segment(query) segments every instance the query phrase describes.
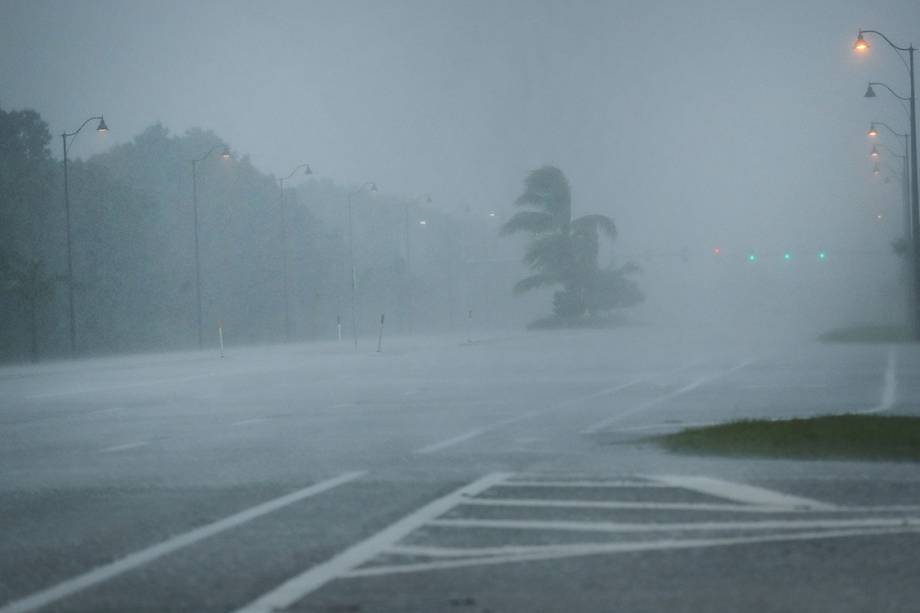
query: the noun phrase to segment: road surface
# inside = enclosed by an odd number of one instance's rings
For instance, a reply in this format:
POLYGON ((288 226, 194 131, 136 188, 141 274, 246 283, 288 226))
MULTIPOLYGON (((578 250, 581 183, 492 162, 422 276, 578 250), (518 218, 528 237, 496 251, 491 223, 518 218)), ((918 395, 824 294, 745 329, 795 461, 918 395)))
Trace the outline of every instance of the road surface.
POLYGON ((914 463, 745 460, 668 455, 647 437, 691 425, 750 417, 783 417, 847 412, 916 413, 920 402, 920 350, 914 346, 838 345, 635 327, 601 332, 549 332, 463 339, 444 337, 388 340, 380 354, 368 338, 355 353, 348 342, 231 349, 223 360, 211 352, 133 356, 0 368, 0 613, 39 611, 337 612, 668 611, 916 611, 920 600, 920 474, 914 463))

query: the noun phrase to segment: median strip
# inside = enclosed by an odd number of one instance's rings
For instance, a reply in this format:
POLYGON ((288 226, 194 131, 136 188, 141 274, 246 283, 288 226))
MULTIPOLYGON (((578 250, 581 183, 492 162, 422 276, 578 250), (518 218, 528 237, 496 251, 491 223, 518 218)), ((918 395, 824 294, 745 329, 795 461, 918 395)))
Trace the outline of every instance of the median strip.
POLYGON ((687 429, 653 439, 667 450, 680 453, 709 454, 729 456, 754 456, 803 459, 839 459, 920 461, 920 417, 859 414, 846 414, 781 420, 746 420, 705 427, 687 429))

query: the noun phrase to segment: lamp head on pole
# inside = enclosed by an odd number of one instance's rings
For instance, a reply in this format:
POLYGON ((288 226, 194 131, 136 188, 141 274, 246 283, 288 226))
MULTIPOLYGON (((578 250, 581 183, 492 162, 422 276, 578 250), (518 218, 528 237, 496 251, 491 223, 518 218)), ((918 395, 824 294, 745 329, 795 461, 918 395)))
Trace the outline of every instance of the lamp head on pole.
POLYGON ((861 31, 858 34, 857 38, 853 45, 853 49, 858 52, 865 52, 871 47, 869 43, 865 40, 861 31))
POLYGON ((100 116, 100 120, 98 125, 96 129, 98 133, 106 133, 108 130, 108 128, 103 117, 100 116))
POLYGON ((874 145, 871 151, 870 156, 875 159, 878 159, 880 156, 877 146, 874 145))
POLYGON ((230 148, 224 148, 224 149, 221 154, 221 158, 225 160, 228 160, 232 158, 232 155, 229 149, 230 148))
POLYGON ((369 191, 372 193, 377 193, 378 191, 378 189, 375 182, 374 184, 373 182, 371 183, 370 184, 369 191))
POLYGON ((867 89, 864 95, 865 98, 872 98, 876 97, 876 95, 873 88, 872 87, 871 82, 867 87, 867 89))
POLYGON ((874 123, 872 123, 868 132, 868 136, 873 138, 878 136, 878 133, 874 123))
POLYGON ((307 164, 304 173, 305 176, 309 176, 313 175, 313 172, 309 164, 307 164))
POLYGON ((878 176, 880 173, 880 169, 877 163, 874 166, 873 171, 873 175, 878 176))

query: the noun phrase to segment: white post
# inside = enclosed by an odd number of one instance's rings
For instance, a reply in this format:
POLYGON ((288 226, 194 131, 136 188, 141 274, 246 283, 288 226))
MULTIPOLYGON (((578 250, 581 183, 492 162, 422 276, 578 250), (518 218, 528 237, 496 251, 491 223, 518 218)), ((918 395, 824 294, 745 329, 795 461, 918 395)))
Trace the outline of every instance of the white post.
POLYGON ((224 345, 222 327, 222 322, 220 322, 218 327, 219 337, 220 357, 223 358, 224 356, 224 345))
POLYGON ((342 330, 341 317, 339 314, 337 317, 337 331, 338 341, 342 341, 342 330))
POLYGON ((473 310, 468 308, 468 312, 467 343, 472 343, 472 334, 473 314, 473 310))
POLYGON ((383 331, 385 319, 385 314, 381 314, 379 324, 379 330, 377 352, 379 353, 382 349, 382 341, 383 331))

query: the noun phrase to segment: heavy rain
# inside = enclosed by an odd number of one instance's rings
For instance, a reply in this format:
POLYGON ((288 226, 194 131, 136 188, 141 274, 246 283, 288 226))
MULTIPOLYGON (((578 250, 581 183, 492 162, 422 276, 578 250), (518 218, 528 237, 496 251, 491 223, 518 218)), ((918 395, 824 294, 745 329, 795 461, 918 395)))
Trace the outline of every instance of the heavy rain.
POLYGON ((915 85, 920 6, 913 0, 654 0, 270 0, 0 0, 0 612, 485 612, 914 611, 920 598, 920 377, 920 242, 915 85))

